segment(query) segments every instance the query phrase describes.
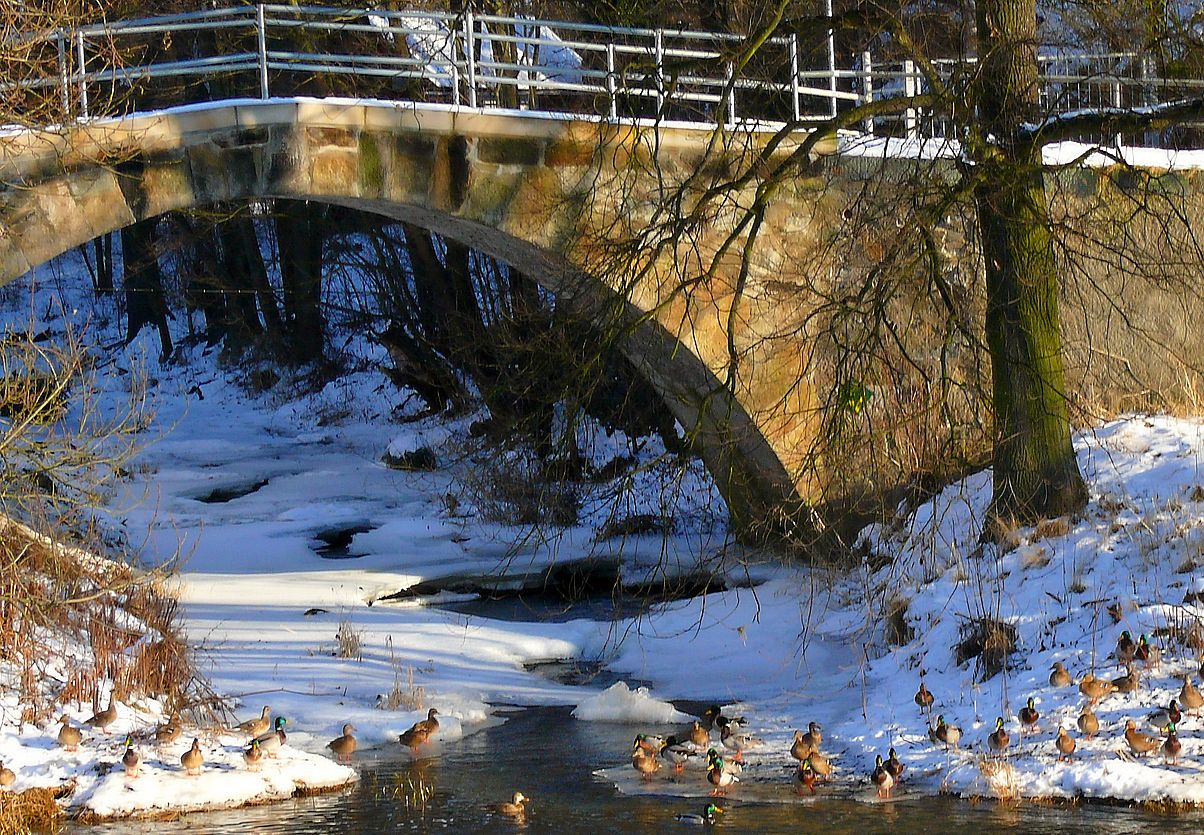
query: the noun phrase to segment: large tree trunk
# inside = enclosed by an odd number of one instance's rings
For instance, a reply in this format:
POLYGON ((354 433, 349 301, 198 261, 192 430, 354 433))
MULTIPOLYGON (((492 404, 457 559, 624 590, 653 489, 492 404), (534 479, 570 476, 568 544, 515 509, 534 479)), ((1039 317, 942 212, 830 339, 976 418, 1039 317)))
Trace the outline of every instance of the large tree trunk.
POLYGON ((1020 126, 1038 115, 1035 0, 979 0, 977 11, 981 81, 979 107, 984 131, 996 141, 977 159, 980 181, 974 193, 983 240, 987 293, 986 335, 992 363, 995 431, 992 518, 1025 522, 1080 510, 1088 496, 1072 447, 1060 333, 1057 272, 1039 149, 1019 138, 1020 126))
POLYGON ((324 343, 324 324, 320 306, 321 298, 325 212, 320 204, 297 201, 279 201, 276 206, 275 218, 285 316, 288 323, 292 358, 301 363, 311 362, 322 357, 324 343))
POLYGON ((136 223, 121 230, 123 267, 123 283, 126 295, 127 321, 126 343, 132 342, 144 325, 151 325, 157 328, 161 341, 162 359, 167 360, 171 355, 173 347, 167 320, 167 309, 162 287, 162 278, 154 243, 154 228, 156 220, 152 219, 136 223))

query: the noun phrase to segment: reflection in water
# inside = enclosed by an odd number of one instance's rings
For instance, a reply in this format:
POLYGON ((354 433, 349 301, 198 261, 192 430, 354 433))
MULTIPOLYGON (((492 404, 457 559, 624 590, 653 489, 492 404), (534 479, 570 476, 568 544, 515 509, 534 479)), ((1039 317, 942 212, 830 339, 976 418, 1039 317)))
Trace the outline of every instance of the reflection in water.
MULTIPOLYGON (((633 726, 576 722, 564 708, 536 708, 513 713, 508 723, 474 734, 429 756, 414 761, 397 744, 356 754, 362 778, 357 787, 343 793, 235 811, 188 816, 179 822, 129 823, 94 828, 76 827, 71 831, 113 835, 172 833, 375 833, 380 832, 531 833, 655 833, 690 830, 674 822, 674 814, 700 812, 706 798, 621 795, 611 784, 593 776, 599 768, 629 768, 633 726), (488 810, 488 805, 509 799, 516 790, 531 798, 524 821, 517 821, 488 810)), ((1073 833, 1116 835, 1176 827, 1198 830, 1204 817, 1197 813, 1171 818, 1124 808, 1087 805, 1075 807, 987 801, 972 803, 946 798, 914 798, 891 803, 864 803, 849 799, 821 798, 814 802, 797 802, 790 785, 790 769, 782 768, 782 795, 792 801, 760 804, 740 801, 739 788, 719 804, 726 808, 715 829, 732 832, 785 833, 822 830, 833 835, 992 832, 1005 829, 1030 833, 1073 833)))

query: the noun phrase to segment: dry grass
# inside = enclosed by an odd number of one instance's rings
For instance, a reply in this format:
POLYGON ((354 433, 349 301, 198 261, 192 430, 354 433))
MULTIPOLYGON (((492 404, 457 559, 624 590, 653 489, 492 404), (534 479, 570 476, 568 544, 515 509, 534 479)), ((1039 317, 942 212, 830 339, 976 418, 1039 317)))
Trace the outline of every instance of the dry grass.
POLYGON ((52 831, 61 820, 62 812, 56 801, 59 792, 49 788, 32 788, 19 792, 8 792, 0 793, 0 835, 24 835, 33 831, 52 831))
POLYGON ((100 704, 111 687, 119 700, 134 696, 181 696, 196 678, 188 651, 177 631, 177 603, 159 577, 101 557, 85 549, 55 541, 12 519, 0 519, 0 659, 15 667, 28 719, 46 719, 64 702, 100 704), (55 691, 46 687, 49 667, 66 671, 65 682, 55 691), (86 651, 63 650, 64 645, 86 647, 86 651))
POLYGON ((416 683, 414 667, 410 665, 403 665, 393 652, 391 636, 386 640, 390 653, 390 660, 395 675, 393 687, 389 693, 381 696, 378 705, 381 709, 395 711, 403 709, 410 711, 422 710, 426 708, 426 696, 424 687, 416 683))
POLYGON ((350 619, 345 619, 339 622, 335 637, 337 658, 363 660, 362 631, 354 629, 350 619))

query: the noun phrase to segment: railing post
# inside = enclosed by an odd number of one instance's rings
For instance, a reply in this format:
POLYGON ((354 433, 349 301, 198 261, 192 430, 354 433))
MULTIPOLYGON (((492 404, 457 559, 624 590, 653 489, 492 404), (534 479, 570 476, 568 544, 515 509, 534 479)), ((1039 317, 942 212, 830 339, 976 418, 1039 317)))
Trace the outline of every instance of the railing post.
POLYGON ((256 5, 256 24, 258 44, 259 79, 260 85, 260 97, 265 100, 269 98, 268 65, 265 10, 264 5, 261 3, 256 5))
MULTIPOLYGON (((871 51, 867 50, 862 52, 862 102, 869 105, 874 101, 872 59, 871 51)), ((874 134, 874 120, 872 116, 867 116, 863 124, 867 134, 874 134)))
MULTIPOLYGON (((1122 100, 1122 83, 1118 74, 1114 80, 1112 86, 1112 103, 1113 107, 1119 110, 1123 107, 1122 100)), ((1115 146, 1120 149, 1122 141, 1122 136, 1119 132, 1114 136, 1115 146)))
POLYGON ((66 120, 70 112, 70 85, 65 36, 62 30, 57 30, 56 35, 56 43, 61 91, 63 114, 63 119, 66 120))
MULTIPOLYGON (((835 118, 837 114, 837 84, 835 54, 835 46, 834 31, 830 26, 827 35, 827 50, 829 70, 830 110, 831 117, 835 118)), ((826 0, 825 7, 826 13, 830 22, 833 14, 832 7, 832 0, 826 0)))
POLYGON ((467 11, 464 16, 464 30, 465 38, 464 42, 466 54, 468 81, 468 93, 469 107, 477 108, 475 50, 474 35, 474 24, 472 11, 467 11))
MULTIPOLYGON (((904 96, 911 99, 917 94, 914 62, 909 59, 904 61, 903 65, 904 79, 904 96)), ((918 118, 918 111, 913 107, 908 107, 905 112, 905 136, 910 139, 915 139, 919 137, 918 118)))
POLYGON ((451 66, 452 102, 454 106, 458 108, 461 102, 460 85, 460 76, 458 62, 453 58, 451 66))
POLYGON ((615 45, 612 39, 607 44, 607 86, 609 97, 609 115, 612 120, 617 120, 618 116, 617 109, 617 92, 616 59, 615 45))
POLYGON ((801 118, 801 107, 799 87, 799 67, 797 34, 792 33, 789 44, 789 53, 791 76, 792 112, 793 118, 797 123, 801 118))
POLYGON ((82 31, 76 31, 76 53, 78 65, 78 72, 80 118, 89 119, 89 106, 86 73, 86 61, 84 35, 82 31))
POLYGON ((664 108, 665 94, 663 79, 663 30, 657 29, 654 34, 655 79, 656 85, 657 116, 659 118, 664 108))
POLYGON ((734 126, 736 122, 736 87, 734 69, 734 62, 728 61, 726 68, 727 110, 727 121, 728 125, 734 126))

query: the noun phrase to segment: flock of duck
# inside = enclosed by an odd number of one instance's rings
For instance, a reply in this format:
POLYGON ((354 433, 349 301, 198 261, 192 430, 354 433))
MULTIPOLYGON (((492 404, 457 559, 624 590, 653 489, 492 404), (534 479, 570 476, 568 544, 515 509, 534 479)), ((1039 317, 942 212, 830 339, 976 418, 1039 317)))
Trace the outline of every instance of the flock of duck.
MULTIPOLYGON (((742 730, 743 717, 725 717, 715 705, 683 732, 666 737, 639 733, 632 747, 632 765, 645 780, 653 780, 665 764, 677 775, 693 757, 704 763, 712 797, 722 796, 740 779, 745 749, 761 744, 742 730), (712 730, 720 735, 717 744, 712 739, 712 730)), ((1115 655, 1125 673, 1117 678, 1102 678, 1089 671, 1076 682, 1061 660, 1052 666, 1048 684, 1055 689, 1077 686, 1085 700, 1077 717, 1077 732, 1089 740, 1101 731, 1101 721, 1095 710, 1101 701, 1115 695, 1131 694, 1140 690, 1142 673, 1158 668, 1162 653, 1143 634, 1136 640, 1125 630, 1117 640, 1115 655)), ((1183 747, 1177 729, 1186 711, 1198 715, 1204 704, 1204 696, 1188 674, 1181 676, 1182 686, 1177 697, 1145 718, 1157 734, 1142 731, 1136 718, 1124 718, 1121 736, 1130 756, 1139 757, 1160 752, 1168 765, 1177 765, 1183 747)), ((834 765, 822 751, 823 729, 813 721, 805 732, 795 731, 789 754, 796 762, 792 779, 798 794, 816 794, 816 783, 830 780, 834 765)), ((1035 752, 1048 743, 1060 763, 1073 760, 1078 744, 1074 732, 1062 726, 1049 741, 1036 742, 1041 716, 1035 697, 1028 697, 1016 715, 1020 740, 1033 740, 1035 752)), ((927 718, 927 735, 932 744, 956 750, 963 740, 962 730, 939 713, 934 723, 931 718, 937 699, 922 680, 913 700, 927 718)), ((868 780, 879 798, 890 799, 892 790, 902 781, 906 767, 892 746, 885 755, 878 754, 868 780)), ((1006 757, 1013 749, 1013 737, 1003 716, 999 716, 985 741, 984 752, 988 758, 1006 757)), ((702 815, 685 816, 712 824, 715 814, 722 811, 711 802, 702 815)))

